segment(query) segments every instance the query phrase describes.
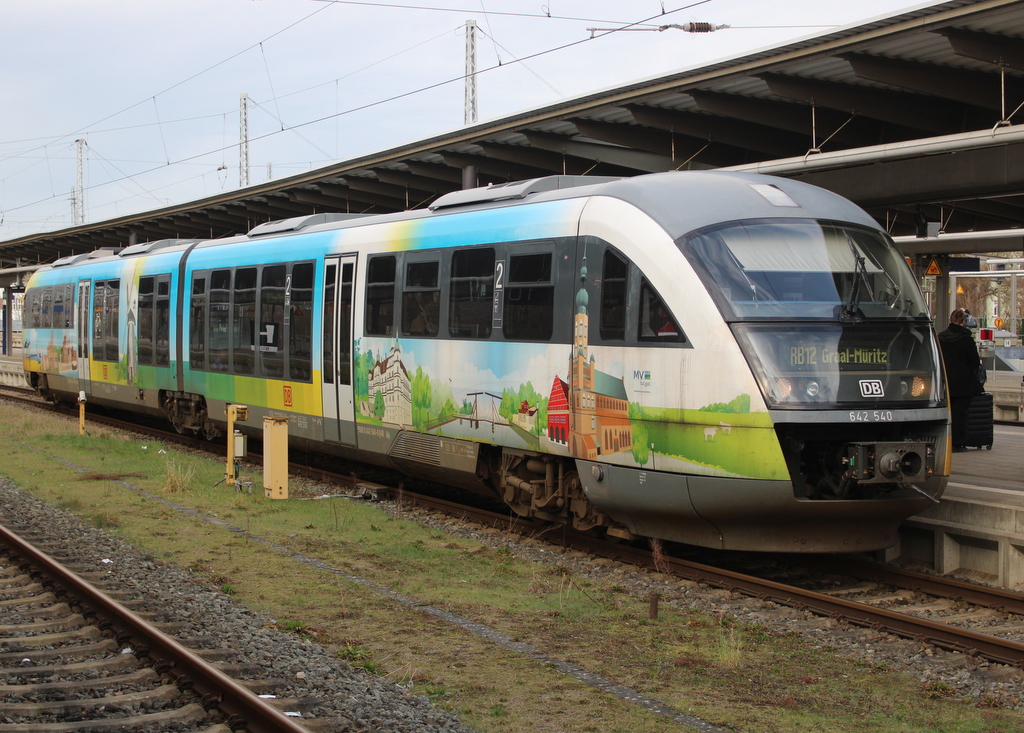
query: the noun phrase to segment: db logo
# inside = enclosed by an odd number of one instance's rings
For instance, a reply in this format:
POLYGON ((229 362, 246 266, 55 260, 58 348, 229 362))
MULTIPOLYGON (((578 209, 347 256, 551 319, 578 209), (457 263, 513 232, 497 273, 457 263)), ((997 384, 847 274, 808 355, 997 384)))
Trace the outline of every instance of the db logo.
POLYGON ((293 403, 292 396, 292 387, 285 385, 283 388, 283 398, 285 407, 292 407, 293 403))
POLYGON ((859 383, 861 396, 866 398, 871 397, 880 397, 884 396, 884 390, 882 381, 877 379, 867 379, 858 381, 859 383))

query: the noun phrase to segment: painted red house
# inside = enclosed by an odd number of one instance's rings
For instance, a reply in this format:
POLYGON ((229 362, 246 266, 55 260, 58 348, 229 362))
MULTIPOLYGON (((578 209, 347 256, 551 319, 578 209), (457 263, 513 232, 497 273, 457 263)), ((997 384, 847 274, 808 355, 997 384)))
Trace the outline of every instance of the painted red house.
POLYGON ((550 393, 548 405, 548 437, 551 441, 556 442, 564 446, 568 444, 570 426, 569 417, 568 384, 559 377, 555 376, 550 393))

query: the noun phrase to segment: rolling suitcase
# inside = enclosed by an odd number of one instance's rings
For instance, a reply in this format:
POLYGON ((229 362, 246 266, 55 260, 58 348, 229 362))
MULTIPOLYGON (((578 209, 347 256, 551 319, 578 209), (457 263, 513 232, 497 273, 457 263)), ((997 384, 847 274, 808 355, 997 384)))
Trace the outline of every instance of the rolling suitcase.
POLYGON ((993 443, 993 393, 985 392, 972 397, 967 415, 967 424, 965 445, 979 448, 984 447, 991 450, 993 443))

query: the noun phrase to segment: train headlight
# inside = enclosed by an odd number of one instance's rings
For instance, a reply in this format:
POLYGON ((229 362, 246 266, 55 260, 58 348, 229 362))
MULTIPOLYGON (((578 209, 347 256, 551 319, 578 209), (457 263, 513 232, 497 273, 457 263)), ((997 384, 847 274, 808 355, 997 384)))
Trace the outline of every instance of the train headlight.
POLYGON ((776 380, 776 389, 780 399, 783 400, 788 399, 792 393, 792 382, 787 378, 781 377, 776 380))
POLYGON ((806 385, 805 391, 808 396, 813 398, 817 396, 820 389, 819 382, 811 380, 806 385))
POLYGON ((927 386, 927 382, 923 377, 915 376, 912 383, 911 390, 911 395, 914 397, 921 397, 926 392, 927 386))

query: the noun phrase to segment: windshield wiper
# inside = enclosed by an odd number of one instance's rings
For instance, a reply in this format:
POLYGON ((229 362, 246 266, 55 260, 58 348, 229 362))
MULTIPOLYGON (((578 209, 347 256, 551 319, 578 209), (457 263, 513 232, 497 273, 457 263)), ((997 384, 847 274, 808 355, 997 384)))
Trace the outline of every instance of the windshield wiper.
POLYGON ((839 319, 845 321, 856 321, 862 319, 863 315, 859 310, 861 282, 865 285, 872 299, 874 298, 866 268, 865 257, 859 254, 857 249, 849 234, 844 232, 845 237, 853 255, 855 266, 855 274, 850 296, 845 304, 840 308, 839 319))

